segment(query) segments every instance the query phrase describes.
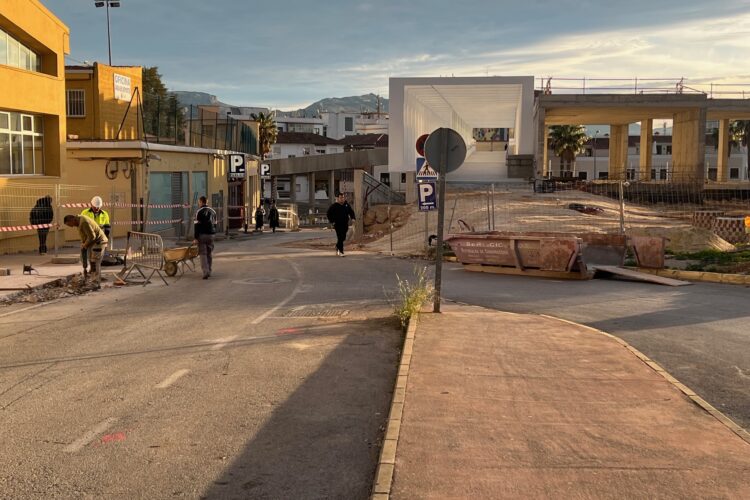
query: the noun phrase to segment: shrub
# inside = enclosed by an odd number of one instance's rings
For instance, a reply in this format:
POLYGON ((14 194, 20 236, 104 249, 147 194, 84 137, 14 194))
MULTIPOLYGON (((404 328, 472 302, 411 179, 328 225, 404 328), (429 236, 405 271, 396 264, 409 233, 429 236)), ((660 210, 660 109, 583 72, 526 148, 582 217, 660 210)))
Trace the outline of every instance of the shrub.
POLYGON ((402 328, 406 328, 410 319, 418 315, 423 305, 432 298, 434 290, 433 285, 429 280, 427 276, 427 268, 423 267, 415 266, 413 273, 413 280, 402 279, 399 275, 396 275, 398 284, 394 307, 394 313, 398 318, 401 324, 402 328))

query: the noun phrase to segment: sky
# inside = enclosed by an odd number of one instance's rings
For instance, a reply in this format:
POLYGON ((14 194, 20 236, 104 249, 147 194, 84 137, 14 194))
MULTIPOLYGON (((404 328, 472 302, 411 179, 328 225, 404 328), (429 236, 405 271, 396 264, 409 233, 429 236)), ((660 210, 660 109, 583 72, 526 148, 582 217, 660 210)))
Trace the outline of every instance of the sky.
MULTIPOLYGON (((750 0, 595 0, 459 0, 328 0, 321 2, 302 0, 121 0, 121 8, 110 9, 113 65, 158 66, 164 82, 170 90, 204 91, 234 105, 297 109, 325 97, 339 97, 375 93, 388 97, 388 77, 531 75, 541 77, 589 79, 589 87, 613 82, 590 82, 595 78, 653 78, 686 79, 686 84, 742 82, 750 92, 750 0)), ((93 0, 40 0, 71 29, 71 52, 67 64, 98 61, 107 62, 107 32, 105 8, 95 8, 93 0)), ((553 84, 581 85, 575 81, 553 80, 553 84)))

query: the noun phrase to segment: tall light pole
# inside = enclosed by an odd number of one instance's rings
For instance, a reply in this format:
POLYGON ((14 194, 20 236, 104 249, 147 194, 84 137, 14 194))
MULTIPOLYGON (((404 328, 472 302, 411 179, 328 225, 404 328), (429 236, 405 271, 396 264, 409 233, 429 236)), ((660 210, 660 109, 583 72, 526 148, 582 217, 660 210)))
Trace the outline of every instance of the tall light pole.
POLYGON ((107 27, 108 43, 108 47, 109 65, 112 66, 111 45, 110 24, 109 7, 115 8, 120 7, 120 1, 116 0, 95 0, 94 3, 96 8, 106 7, 107 27))
POLYGON ((596 140, 598 135, 600 131, 596 130, 594 134, 594 137, 592 142, 593 144, 593 150, 594 166, 593 179, 591 180, 596 180, 597 176, 596 155, 596 140))

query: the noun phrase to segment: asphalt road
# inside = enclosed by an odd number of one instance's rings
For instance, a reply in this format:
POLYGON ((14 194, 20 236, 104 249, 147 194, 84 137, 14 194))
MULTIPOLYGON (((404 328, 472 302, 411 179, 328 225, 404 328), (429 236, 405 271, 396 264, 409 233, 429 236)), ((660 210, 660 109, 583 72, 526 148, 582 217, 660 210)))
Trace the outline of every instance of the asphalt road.
MULTIPOLYGON (((398 365, 402 335, 383 291, 395 287, 394 265, 377 256, 336 257, 332 252, 274 248, 275 244, 300 235, 265 235, 218 245, 213 277, 205 281, 191 272, 168 287, 158 282, 149 286, 114 289, 31 308, 20 304, 0 310, 0 498, 368 498, 398 365), (389 272, 372 273, 372 263, 389 272)), ((410 262, 395 265, 410 270, 410 262)))
MULTIPOLYGON (((162 284, 114 289, 39 306, 14 305, 0 310, 0 488, 0 498, 96 497, 127 498, 368 498, 396 372, 402 337, 385 298, 396 288, 396 274, 406 277, 419 262, 350 252, 345 259, 336 257, 331 249, 311 250, 276 246, 310 236, 284 233, 218 244, 213 278, 205 281, 190 273, 166 287, 162 284)), ((586 324, 624 338, 745 428, 750 429, 750 334, 747 308, 748 288, 700 284, 677 288, 620 281, 562 281, 471 273, 447 263, 443 277, 443 298, 505 311, 547 314, 586 324)))
POLYGON ((443 296, 448 299, 510 312, 550 315, 590 326, 622 338, 658 363, 679 380, 746 429, 750 429, 750 290, 747 286, 698 283, 689 286, 673 287, 618 280, 569 281, 495 275, 464 271, 459 265, 449 264, 443 275, 443 296))

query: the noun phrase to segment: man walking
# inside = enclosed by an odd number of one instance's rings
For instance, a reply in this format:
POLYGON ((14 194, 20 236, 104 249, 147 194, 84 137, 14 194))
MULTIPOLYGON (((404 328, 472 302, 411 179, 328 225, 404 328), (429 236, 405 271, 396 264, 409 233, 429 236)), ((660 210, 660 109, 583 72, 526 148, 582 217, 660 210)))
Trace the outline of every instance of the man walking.
POLYGON ((198 244, 203 279, 210 277, 212 269, 212 254, 214 246, 214 238, 216 222, 216 212, 211 208, 207 206, 207 199, 204 195, 199 198, 200 206, 195 215, 194 228, 194 244, 198 244))
POLYGON ((337 236, 336 255, 344 257, 344 242, 346 238, 348 229, 350 222, 355 220, 355 214, 353 210, 346 200, 344 193, 336 192, 336 201, 329 208, 327 212, 328 219, 333 225, 337 236))
MULTIPOLYGON (((64 224, 70 227, 77 227, 79 236, 81 240, 81 253, 88 256, 90 273, 95 273, 98 287, 100 285, 101 277, 101 265, 102 257, 108 243, 108 239, 103 230, 94 220, 84 216, 78 215, 66 215, 64 218, 64 224)), ((87 276, 86 265, 84 261, 84 276, 87 276)))

